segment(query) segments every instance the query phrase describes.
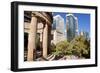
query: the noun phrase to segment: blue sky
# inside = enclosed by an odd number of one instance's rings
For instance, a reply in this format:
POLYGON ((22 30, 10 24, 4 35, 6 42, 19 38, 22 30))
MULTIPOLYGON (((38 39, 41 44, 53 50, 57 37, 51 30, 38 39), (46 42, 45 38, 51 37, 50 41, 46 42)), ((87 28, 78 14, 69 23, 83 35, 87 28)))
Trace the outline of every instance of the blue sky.
MULTIPOLYGON (((77 13, 73 13, 76 18, 77 16, 78 20, 78 28, 79 32, 82 31, 88 32, 90 35, 90 14, 77 13)), ((53 16, 58 15, 62 16, 64 19, 64 23, 66 23, 66 15, 67 13, 54 12, 53 15, 53 16)), ((67 25, 65 24, 64 24, 65 26, 67 25)))

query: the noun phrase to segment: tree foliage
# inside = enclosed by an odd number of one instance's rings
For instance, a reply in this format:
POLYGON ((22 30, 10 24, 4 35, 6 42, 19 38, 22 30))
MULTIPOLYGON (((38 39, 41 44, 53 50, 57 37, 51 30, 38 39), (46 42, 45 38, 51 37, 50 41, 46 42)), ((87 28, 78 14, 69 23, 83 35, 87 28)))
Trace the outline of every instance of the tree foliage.
POLYGON ((75 55, 81 57, 79 58, 84 58, 82 57, 86 58, 90 58, 90 41, 85 38, 82 36, 78 36, 76 37, 71 41, 69 42, 65 40, 66 41, 62 41, 58 43, 55 45, 54 46, 56 47, 53 47, 52 53, 56 55, 56 56, 60 56, 61 57, 67 55, 75 55))
POLYGON ((65 51, 68 47, 69 46, 69 42, 65 41, 62 41, 56 44, 55 52, 56 50, 56 53, 55 54, 59 56, 61 56, 65 55, 66 51, 65 51))
POLYGON ((69 45, 69 49, 73 50, 72 51, 72 54, 76 55, 80 57, 85 57, 88 58, 89 56, 88 57, 90 50, 90 43, 87 39, 82 36, 79 36, 75 38, 69 43, 73 45, 69 45), (86 56, 87 54, 87 57, 86 56))

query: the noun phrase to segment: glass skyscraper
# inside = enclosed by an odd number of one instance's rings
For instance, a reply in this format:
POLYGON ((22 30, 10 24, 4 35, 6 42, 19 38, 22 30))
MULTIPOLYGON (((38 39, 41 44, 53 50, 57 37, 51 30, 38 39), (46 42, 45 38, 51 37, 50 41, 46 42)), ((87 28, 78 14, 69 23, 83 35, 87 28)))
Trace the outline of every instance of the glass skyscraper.
POLYGON ((52 25, 53 31, 53 36, 54 34, 53 39, 55 44, 59 42, 64 40, 65 39, 64 34, 64 18, 63 18, 59 15, 57 15, 53 17, 53 27, 52 25))
POLYGON ((53 28, 57 30, 59 32, 63 34, 64 32, 64 18, 63 18, 59 15, 57 15, 53 17, 53 25, 54 27, 53 28))
POLYGON ((77 17, 76 17, 72 14, 67 14, 66 17, 66 24, 67 36, 67 40, 70 41, 78 35, 78 21, 77 17))
POLYGON ((80 34, 82 37, 83 35, 85 39, 90 40, 89 33, 85 31, 82 32, 81 30, 80 34))

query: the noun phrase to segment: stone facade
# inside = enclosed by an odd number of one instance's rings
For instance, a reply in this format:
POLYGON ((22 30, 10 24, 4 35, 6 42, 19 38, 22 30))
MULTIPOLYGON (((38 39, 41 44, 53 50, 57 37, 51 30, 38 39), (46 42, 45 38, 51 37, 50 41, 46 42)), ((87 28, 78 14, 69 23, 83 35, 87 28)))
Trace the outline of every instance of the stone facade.
POLYGON ((52 28, 52 24, 53 18, 52 17, 52 13, 46 12, 31 12, 27 11, 25 12, 24 13, 24 26, 25 24, 24 28, 24 32, 27 33, 28 33, 28 37, 27 52, 28 50, 27 55, 27 61, 34 61, 36 58, 36 49, 37 51, 36 43, 37 39, 36 41, 37 37, 37 32, 39 34, 40 42, 41 42, 42 54, 43 57, 46 58, 48 54, 48 49, 51 49, 49 48, 50 42, 49 44, 50 41, 49 36, 51 36, 51 33, 48 34, 48 32, 52 31, 49 29, 52 28))

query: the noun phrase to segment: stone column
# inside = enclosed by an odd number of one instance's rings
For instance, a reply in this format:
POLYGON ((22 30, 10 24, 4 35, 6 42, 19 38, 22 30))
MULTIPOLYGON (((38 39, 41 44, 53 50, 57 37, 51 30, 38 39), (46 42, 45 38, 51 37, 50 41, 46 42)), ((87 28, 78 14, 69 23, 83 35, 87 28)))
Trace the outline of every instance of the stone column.
POLYGON ((50 45, 51 47, 51 26, 49 26, 48 29, 48 54, 50 54, 51 50, 50 45))
POLYGON ((48 43, 48 25, 46 24, 43 31, 43 57, 46 58, 47 56, 48 43))
POLYGON ((37 18, 34 16, 32 16, 31 20, 29 33, 28 42, 28 53, 27 60, 29 61, 33 61, 36 57, 36 37, 37 23, 37 18))

